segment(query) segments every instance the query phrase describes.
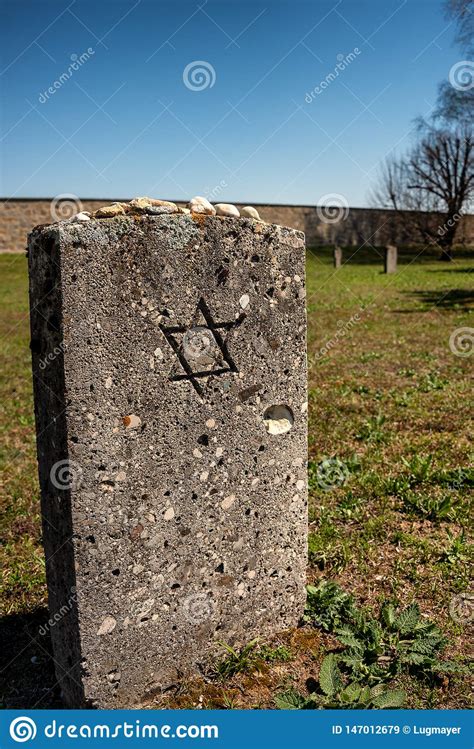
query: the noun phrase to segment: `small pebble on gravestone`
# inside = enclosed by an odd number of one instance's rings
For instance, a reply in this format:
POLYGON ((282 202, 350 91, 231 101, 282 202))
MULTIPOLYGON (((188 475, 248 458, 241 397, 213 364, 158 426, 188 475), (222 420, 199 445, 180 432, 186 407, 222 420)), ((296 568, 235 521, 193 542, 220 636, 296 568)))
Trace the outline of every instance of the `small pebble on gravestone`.
POLYGON ((235 205, 224 203, 219 203, 214 206, 216 211, 216 214, 220 216, 239 217, 240 215, 239 211, 235 205))

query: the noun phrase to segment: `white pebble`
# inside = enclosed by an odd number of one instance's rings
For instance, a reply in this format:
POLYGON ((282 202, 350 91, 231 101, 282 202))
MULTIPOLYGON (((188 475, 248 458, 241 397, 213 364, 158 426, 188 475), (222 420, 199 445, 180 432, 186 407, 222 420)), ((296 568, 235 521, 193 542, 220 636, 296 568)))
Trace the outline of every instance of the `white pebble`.
POLYGON ((239 217, 240 213, 236 206, 231 204, 224 203, 220 203, 215 205, 215 210, 217 215, 232 217, 239 217))
POLYGON ((96 634, 100 636, 111 633, 115 628, 117 622, 115 618, 111 616, 107 616, 102 622, 96 634))
POLYGON ((129 429, 138 428, 141 424, 141 418, 133 414, 131 414, 131 415, 123 417, 123 422, 125 427, 129 429))
POLYGON ((175 514, 175 512, 173 508, 171 507, 165 511, 163 518, 164 516, 164 520, 168 521, 174 518, 175 514))
POLYGON ((240 209, 240 213, 241 217, 252 218, 256 220, 260 220, 260 217, 258 212, 254 207, 250 206, 246 206, 240 209))
POLYGON ((239 303, 242 309, 245 309, 248 305, 250 301, 250 298, 248 294, 245 294, 241 296, 239 300, 239 303))
POLYGON ((211 215, 216 215, 216 210, 207 199, 201 196, 195 196, 189 203, 189 208, 192 213, 201 213, 211 215))
POLYGON ((66 223, 70 223, 81 222, 90 221, 90 213, 88 212, 79 212, 65 221, 66 223))
POLYGON ((221 502, 221 505, 222 509, 226 509, 225 510, 230 508, 234 502, 236 498, 235 495, 231 495, 227 497, 221 502))

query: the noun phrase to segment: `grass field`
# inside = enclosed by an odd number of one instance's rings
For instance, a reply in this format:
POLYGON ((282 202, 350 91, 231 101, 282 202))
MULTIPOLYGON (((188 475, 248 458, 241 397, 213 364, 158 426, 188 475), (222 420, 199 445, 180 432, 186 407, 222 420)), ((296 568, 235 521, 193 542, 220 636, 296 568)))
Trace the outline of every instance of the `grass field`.
MULTIPOLYGON (((471 660, 473 593, 469 580, 473 553, 468 534, 473 481, 469 430, 472 358, 452 353, 460 338, 449 338, 457 330, 472 325, 474 259, 465 254, 450 264, 406 254, 396 275, 384 276, 380 259, 369 255, 356 257, 334 272, 328 250, 308 254, 310 517, 308 582, 313 584, 305 624, 270 641, 251 643, 241 651, 231 652, 222 647, 210 672, 149 701, 151 707, 242 707, 382 706, 380 695, 385 688, 405 691, 404 707, 459 708, 468 706, 470 687, 468 668, 471 660), (414 605, 400 617, 400 609, 418 603, 422 618, 418 619, 414 605), (339 666, 325 656, 336 652, 339 666), (382 625, 375 622, 382 606, 382 625)), ((2 612, 0 639, 4 640, 3 705, 10 707, 56 707, 61 705, 46 637, 38 637, 38 629, 47 617, 36 466, 30 366, 26 263, 24 256, 0 256, 1 416, 1 560, 2 612)))

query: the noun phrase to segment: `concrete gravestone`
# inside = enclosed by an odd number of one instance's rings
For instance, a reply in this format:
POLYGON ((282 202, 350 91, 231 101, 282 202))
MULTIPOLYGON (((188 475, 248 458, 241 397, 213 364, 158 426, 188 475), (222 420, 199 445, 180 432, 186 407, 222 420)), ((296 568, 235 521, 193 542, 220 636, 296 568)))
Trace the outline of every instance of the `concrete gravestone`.
POLYGON ((397 268, 397 247, 392 245, 388 245, 385 247, 384 266, 384 272, 387 274, 391 274, 396 272, 397 268))
POLYGON ((50 612, 56 618, 51 630, 57 675, 67 706, 127 707, 205 664, 219 640, 239 644, 297 624, 304 604, 307 519, 306 329, 304 281, 304 236, 299 232, 251 219, 198 214, 150 215, 144 213, 41 226, 30 235, 29 254, 32 344, 39 465, 50 612))

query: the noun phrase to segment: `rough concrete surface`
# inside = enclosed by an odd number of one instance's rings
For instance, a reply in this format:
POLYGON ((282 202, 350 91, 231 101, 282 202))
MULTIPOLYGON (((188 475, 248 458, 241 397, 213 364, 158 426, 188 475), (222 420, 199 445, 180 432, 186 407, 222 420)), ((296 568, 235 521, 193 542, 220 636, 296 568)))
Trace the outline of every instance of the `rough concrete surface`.
POLYGON ((397 251, 397 247, 392 245, 388 245, 385 247, 384 264, 384 272, 387 274, 391 274, 396 272, 397 268, 397 257, 398 253, 397 251))
POLYGON ((59 615, 51 630, 57 672, 67 706, 129 707, 204 665, 213 654, 217 640, 241 644, 297 624, 304 605, 307 521, 306 329, 304 279, 304 235, 300 232, 247 219, 191 215, 118 217, 38 228, 30 235, 29 252, 32 347, 43 525, 51 616, 59 615))

